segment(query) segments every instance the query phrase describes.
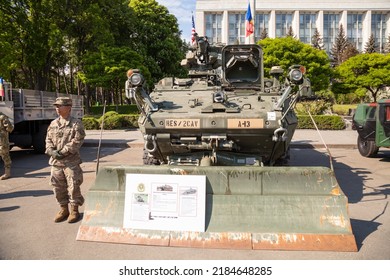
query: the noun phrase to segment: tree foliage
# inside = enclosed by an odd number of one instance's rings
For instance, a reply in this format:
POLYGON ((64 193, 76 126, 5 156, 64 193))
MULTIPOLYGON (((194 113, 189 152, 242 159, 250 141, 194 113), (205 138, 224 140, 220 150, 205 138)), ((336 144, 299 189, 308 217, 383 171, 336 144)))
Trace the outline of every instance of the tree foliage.
POLYGON ((269 37, 268 34, 267 30, 265 29, 267 28, 263 28, 260 35, 260 40, 264 39, 269 37))
POLYGON ((311 43, 313 47, 319 50, 324 50, 324 47, 323 40, 318 29, 319 28, 316 28, 312 37, 311 43))
POLYGON ((298 64, 305 66, 307 71, 307 75, 311 82, 314 91, 322 90, 328 88, 332 71, 330 67, 329 59, 325 51, 318 50, 307 44, 302 43, 298 40, 291 37, 284 38, 277 38, 273 39, 269 38, 264 39, 259 42, 263 49, 264 55, 264 62, 265 74, 269 73, 272 66, 280 65, 286 71, 291 65, 298 64))
POLYGON ((290 25, 287 31, 286 36, 286 37, 290 37, 295 38, 295 36, 292 26, 290 25))
POLYGON ((180 38, 181 33, 178 27, 176 18, 168 12, 167 8, 158 4, 156 0, 130 0, 130 6, 138 20, 132 26, 133 29, 132 44, 135 50, 139 51, 145 58, 145 62, 148 67, 155 83, 164 76, 171 75, 177 75, 181 73, 182 69, 179 62, 184 56, 184 50, 187 48, 185 44, 180 38))
POLYGON ((389 35, 386 42, 384 49, 384 53, 388 54, 389 52, 390 54, 390 35, 389 35))
POLYGON ((181 72, 180 61, 184 54, 185 47, 181 40, 176 18, 154 0, 75 0, 69 1, 47 0, 0 0, 0 76, 12 82, 14 87, 82 94, 86 95, 88 104, 95 86, 102 87, 104 91, 111 92, 107 96, 120 95, 119 87, 124 88, 126 67, 139 67, 151 82, 156 81, 164 75, 175 75, 181 72))
POLYGON ((376 45, 374 36, 371 32, 371 34, 368 41, 367 42, 365 46, 364 52, 367 53, 372 53, 377 52, 377 48, 378 49, 376 45))
POLYGON ((343 54, 347 47, 348 43, 342 23, 339 28, 338 34, 337 34, 335 42, 333 45, 331 50, 332 64, 336 66, 341 64, 345 59, 343 55, 343 54))
POLYGON ((359 54, 349 59, 336 68, 337 81, 334 85, 335 92, 337 91, 341 93, 355 92, 356 93, 369 91, 374 102, 376 102, 378 92, 384 87, 390 85, 390 54, 387 55, 376 53, 370 54, 359 54))

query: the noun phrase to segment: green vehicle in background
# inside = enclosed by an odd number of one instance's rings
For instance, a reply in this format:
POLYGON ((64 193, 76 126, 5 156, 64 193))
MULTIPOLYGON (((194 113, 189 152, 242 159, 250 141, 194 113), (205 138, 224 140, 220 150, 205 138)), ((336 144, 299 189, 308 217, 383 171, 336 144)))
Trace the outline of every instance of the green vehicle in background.
POLYGON ((353 117, 353 123, 352 128, 358 132, 357 144, 360 154, 365 157, 372 157, 376 155, 380 147, 390 148, 390 99, 383 99, 375 103, 369 103, 359 104, 353 117))

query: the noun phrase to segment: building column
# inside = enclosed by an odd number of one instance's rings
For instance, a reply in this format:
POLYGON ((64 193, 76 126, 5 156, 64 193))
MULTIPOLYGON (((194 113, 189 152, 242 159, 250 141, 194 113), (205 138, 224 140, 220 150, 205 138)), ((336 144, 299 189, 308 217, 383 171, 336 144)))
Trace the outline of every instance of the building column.
POLYGON ((364 49, 367 43, 372 32, 371 31, 371 10, 368 10, 365 14, 362 24, 362 51, 364 51, 364 49))
POLYGON ((196 11, 195 16, 195 26, 196 32, 197 32, 199 36, 203 36, 206 34, 205 25, 205 13, 202 11, 196 11))
POLYGON ((299 35, 299 31, 300 25, 299 27, 300 22, 299 11, 295 11, 293 12, 292 25, 292 29, 295 36, 295 38, 299 40, 300 36, 299 35))
POLYGON ((346 35, 347 33, 347 11, 343 11, 341 14, 340 22, 339 25, 342 24, 343 26, 343 28, 346 35))
POLYGON ((318 14, 317 20, 316 22, 316 26, 321 36, 322 39, 324 35, 323 27, 324 29, 324 23, 323 25, 324 18, 323 14, 324 15, 323 11, 319 11, 318 14))
POLYGON ((270 12, 269 23, 269 35, 268 33, 269 38, 275 38, 276 34, 276 14, 275 10, 273 10, 270 12))
POLYGON ((226 10, 223 11, 221 26, 221 41, 225 43, 229 42, 228 41, 229 23, 228 15, 228 11, 226 10))

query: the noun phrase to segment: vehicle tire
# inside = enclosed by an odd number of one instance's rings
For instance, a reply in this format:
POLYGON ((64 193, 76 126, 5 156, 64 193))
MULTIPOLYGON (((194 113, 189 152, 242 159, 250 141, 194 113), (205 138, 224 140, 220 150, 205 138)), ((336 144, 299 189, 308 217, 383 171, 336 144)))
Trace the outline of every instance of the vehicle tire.
POLYGON ((360 154, 365 157, 372 157, 377 154, 379 148, 376 145, 374 141, 370 140, 365 140, 358 136, 357 143, 358 149, 360 154))
POLYGON ((47 124, 41 124, 39 127, 39 131, 35 133, 32 137, 32 145, 35 153, 42 154, 44 154, 45 153, 46 145, 45 141, 46 139, 47 130, 49 125, 47 124))

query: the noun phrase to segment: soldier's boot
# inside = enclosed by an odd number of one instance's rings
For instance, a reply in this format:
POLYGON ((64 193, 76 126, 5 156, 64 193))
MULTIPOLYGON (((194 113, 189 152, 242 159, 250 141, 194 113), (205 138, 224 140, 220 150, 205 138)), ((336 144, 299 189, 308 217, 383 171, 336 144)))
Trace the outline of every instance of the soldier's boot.
POLYGON ((57 214, 54 220, 54 222, 59 223, 57 222, 61 222, 67 219, 69 215, 69 211, 67 203, 66 205, 61 205, 61 209, 60 210, 57 214))
POLYGON ((69 222, 67 223, 74 223, 78 221, 80 217, 80 214, 78 210, 78 206, 76 205, 72 205, 71 207, 71 211, 67 221, 69 222))
POLYGON ((5 172, 0 178, 0 180, 5 180, 11 177, 11 168, 9 167, 5 167, 5 172))

